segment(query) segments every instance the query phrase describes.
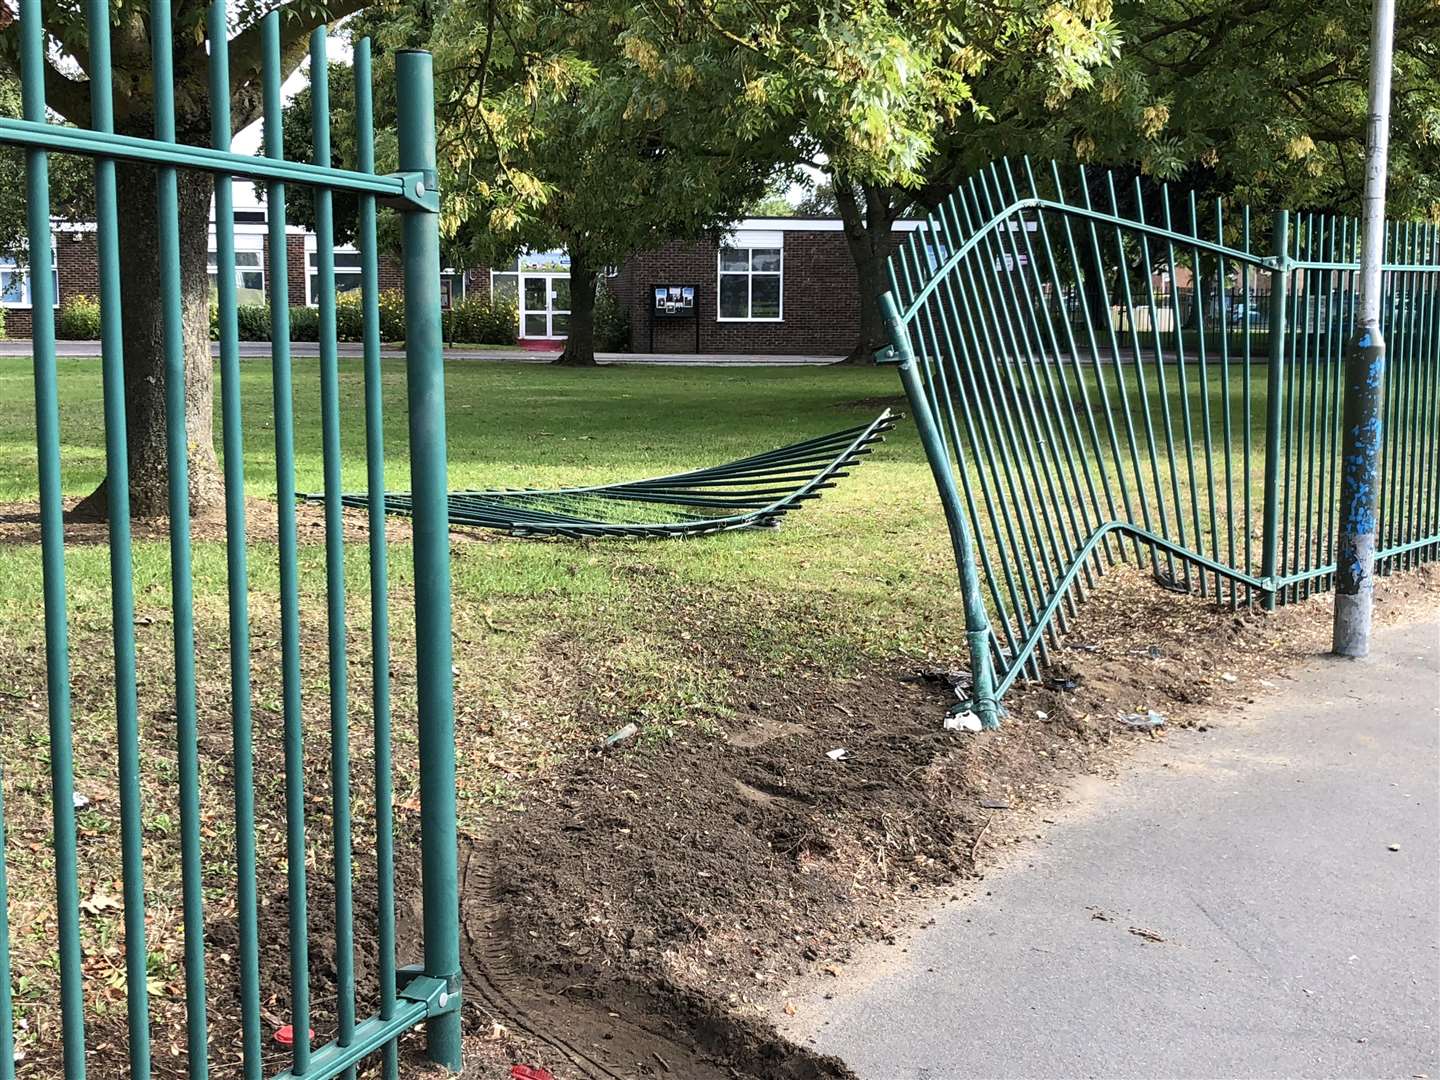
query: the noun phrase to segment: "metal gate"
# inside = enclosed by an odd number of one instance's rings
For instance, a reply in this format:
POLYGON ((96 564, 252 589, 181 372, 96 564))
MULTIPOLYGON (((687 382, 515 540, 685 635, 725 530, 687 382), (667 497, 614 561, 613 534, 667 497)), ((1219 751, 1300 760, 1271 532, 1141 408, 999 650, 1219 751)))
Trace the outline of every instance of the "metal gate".
MULTIPOLYGON (((331 168, 325 27, 310 38, 315 165, 282 160, 280 11, 262 19, 265 148, 263 158, 231 153, 228 13, 223 0, 208 7, 212 146, 176 143, 170 0, 154 0, 150 8, 155 138, 114 134, 108 0, 87 0, 92 130, 49 123, 44 96, 47 39, 40 0, 20 0, 24 119, 0 119, 0 143, 24 147, 30 251, 47 250, 52 230, 47 160, 50 151, 86 155, 95 161, 123 878, 125 988, 131 1077, 152 1075, 143 821, 115 169, 117 159, 152 165, 158 171, 188 1077, 205 1077, 212 1065, 207 1043, 205 890, 214 888, 201 863, 196 654, 182 336, 177 168, 214 175, 234 799, 241 1046, 214 1047, 249 1080, 262 1077, 261 950, 272 946, 258 939, 249 583, 231 177, 251 179, 267 186, 282 669, 289 983, 277 996, 287 998, 294 1045, 285 1076, 321 1079, 352 1074, 372 1054, 382 1056, 383 1076, 397 1076, 397 1036, 424 1022, 430 1061, 460 1068, 460 992, 447 503, 432 66, 427 52, 396 56, 400 173, 375 175, 370 51, 368 40, 356 44, 356 172, 331 168), (318 238, 335 999, 333 1042, 312 1048, 294 424, 286 255, 286 188, 302 184, 314 192, 318 238), (411 487, 414 493, 414 616, 420 777, 424 965, 397 971, 377 225, 377 204, 395 205, 402 212, 411 487), (373 498, 369 517, 378 954, 374 1017, 357 1018, 347 657, 359 647, 346 633, 339 392, 334 283, 333 192, 359 197, 366 473, 373 498)), ((72 751, 53 286, 48 274, 33 274, 36 402, 62 1028, 66 1078, 87 1073, 72 751)), ((15 1075, 4 869, 0 868, 0 1078, 15 1075)))
MULTIPOLYGON (((1018 678, 1037 675, 1087 589, 1117 559, 1145 568, 1166 588, 1212 597, 1218 604, 1274 607, 1332 587, 1339 485, 1344 355, 1356 319, 1359 229, 1353 218, 1281 212, 1264 222, 1163 186, 1117 185, 1114 174, 1081 171, 1067 182, 1056 165, 1038 177, 1029 160, 994 164, 957 189, 890 259, 891 289, 882 299, 892 344, 878 358, 897 361, 943 504, 960 576, 973 676, 972 706, 986 726, 998 725, 999 699, 1018 678)), ((1387 340, 1377 570, 1382 574, 1440 556, 1440 231, 1434 224, 1390 224, 1387 233, 1382 310, 1387 340)))

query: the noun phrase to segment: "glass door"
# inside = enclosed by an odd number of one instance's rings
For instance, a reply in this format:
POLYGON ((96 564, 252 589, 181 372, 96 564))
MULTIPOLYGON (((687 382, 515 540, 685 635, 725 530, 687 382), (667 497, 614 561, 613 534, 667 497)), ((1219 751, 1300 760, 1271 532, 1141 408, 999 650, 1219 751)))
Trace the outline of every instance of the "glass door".
POLYGON ((529 339, 563 338, 567 336, 570 310, 570 282, 567 274, 523 274, 521 289, 521 324, 522 336, 529 339))

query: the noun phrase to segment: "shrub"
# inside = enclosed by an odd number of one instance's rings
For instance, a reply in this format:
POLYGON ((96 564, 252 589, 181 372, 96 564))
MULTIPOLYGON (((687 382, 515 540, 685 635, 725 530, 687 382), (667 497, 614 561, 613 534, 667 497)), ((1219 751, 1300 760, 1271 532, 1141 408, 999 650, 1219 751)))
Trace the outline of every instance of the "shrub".
POLYGON ((389 342, 403 341, 406 335, 405 322, 405 302, 403 293, 398 290, 387 290, 380 293, 379 298, 380 331, 382 340, 389 342))
POLYGON ((628 352, 630 348, 630 322, 628 312, 602 281, 597 287, 593 317, 594 329, 594 346, 597 351, 610 352, 628 352))
POLYGON ((62 304, 56 323, 56 336, 63 340, 95 340, 100 337, 101 325, 100 306, 97 298, 81 295, 69 298, 62 304))
POLYGON ((315 342, 319 340, 319 309, 301 306, 293 306, 289 309, 290 317, 290 337, 292 341, 315 342))
POLYGON ((246 304, 237 306, 236 311, 239 338, 243 341, 268 341, 270 337, 270 310, 268 304, 246 304))
POLYGON ((338 295, 336 301, 336 317, 337 337, 340 341, 353 342, 363 341, 364 329, 363 307, 360 290, 352 290, 338 295))
POLYGON ((474 344, 515 344, 517 339, 518 315, 516 304, 503 300, 495 301, 480 297, 465 297, 455 302, 444 316, 444 336, 447 341, 474 344))
POLYGON ((0 340, 4 340, 6 336, 5 329, 5 309, 0 307, 0 340))

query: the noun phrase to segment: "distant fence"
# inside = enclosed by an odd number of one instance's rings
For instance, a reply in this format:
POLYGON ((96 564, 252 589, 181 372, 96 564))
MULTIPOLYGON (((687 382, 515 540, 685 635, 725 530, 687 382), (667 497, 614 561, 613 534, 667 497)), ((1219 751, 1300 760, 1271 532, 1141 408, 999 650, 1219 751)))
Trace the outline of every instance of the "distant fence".
MULTIPOLYGON (((898 362, 945 510, 960 574, 975 682, 972 703, 988 725, 996 722, 998 700, 1020 676, 1036 675, 1087 590, 1114 561, 1132 561, 1168 587, 1234 604, 1284 604, 1332 586, 1339 481, 1344 353, 1357 316, 1358 228, 1353 219, 1283 212, 1264 222, 1166 189, 1146 195, 1137 179, 1121 200, 1115 176, 1082 172, 1067 183, 1054 165, 1039 176, 1029 162, 998 162, 957 189, 890 259, 891 290, 883 298, 892 344, 881 357, 898 362)), ((1440 230, 1428 224, 1393 224, 1388 227, 1382 315, 1388 346, 1377 569, 1384 574, 1440 555, 1440 230)))

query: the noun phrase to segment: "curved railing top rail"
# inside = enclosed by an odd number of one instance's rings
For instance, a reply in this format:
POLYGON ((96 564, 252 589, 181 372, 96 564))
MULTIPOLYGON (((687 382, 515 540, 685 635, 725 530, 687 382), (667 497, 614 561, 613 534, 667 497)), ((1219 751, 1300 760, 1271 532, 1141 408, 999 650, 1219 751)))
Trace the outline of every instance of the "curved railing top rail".
MULTIPOLYGON (((1023 160, 1031 195, 1021 195, 1007 158, 988 168, 994 176, 995 195, 1006 201, 997 206, 987 185, 983 193, 987 205, 980 204, 973 175, 967 183, 976 199, 976 211, 986 219, 983 225, 973 229, 968 205, 964 207, 964 222, 956 206, 958 186, 890 258, 891 285, 898 296, 908 296, 899 313, 904 320, 911 319, 946 278, 974 249, 1014 218, 1013 214, 1029 209, 1047 210, 1100 225, 1123 228, 1204 254, 1263 269, 1359 271, 1359 259, 1337 261, 1309 259, 1299 256, 1302 244, 1297 232, 1294 255, 1263 254, 1239 248, 1164 224, 1065 201, 1057 163, 1051 161, 1051 172, 1059 199, 1040 196, 1029 158, 1023 160), (916 247, 928 237, 940 237, 950 251, 942 260, 927 260, 916 247), (998 172, 1002 164, 1011 194, 1006 197, 998 172), (902 289, 898 261, 907 287, 902 289)), ((1440 273, 1440 263, 1390 259, 1383 264, 1384 272, 1440 273)), ((1313 215, 1317 219, 1354 227, 1353 219, 1313 215)), ((1398 231, 1387 246, 1387 256, 1394 247, 1406 247, 1398 231)), ((1113 174, 1106 173, 1113 204, 1115 200, 1113 174)), ((1161 186, 1168 204, 1168 185, 1161 186)))

